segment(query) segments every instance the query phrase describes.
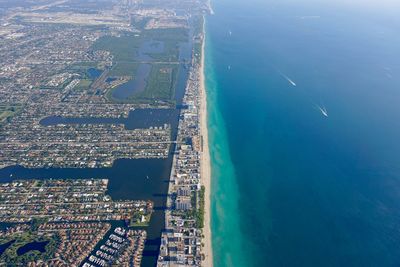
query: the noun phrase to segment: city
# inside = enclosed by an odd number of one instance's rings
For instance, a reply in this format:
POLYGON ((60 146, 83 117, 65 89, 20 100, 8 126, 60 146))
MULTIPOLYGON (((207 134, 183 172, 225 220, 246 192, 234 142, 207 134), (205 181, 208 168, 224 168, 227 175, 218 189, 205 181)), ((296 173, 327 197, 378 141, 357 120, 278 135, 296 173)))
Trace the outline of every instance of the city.
MULTIPOLYGON (((0 176, 0 265, 53 266, 173 266, 180 265, 203 266, 205 258, 204 246, 205 186, 202 180, 201 163, 204 146, 200 123, 202 99, 201 74, 203 70, 204 15, 210 12, 209 3, 201 0, 175 1, 162 3, 156 0, 142 1, 127 0, 90 2, 69 0, 61 1, 43 0, 7 6, 0 10, 0 56, 0 167, 8 176, 0 176), (116 161, 123 160, 161 160, 170 175, 157 177, 161 184, 167 178, 166 191, 155 194, 139 192, 149 197, 140 200, 128 185, 124 194, 116 190, 113 175, 109 178, 102 170, 114 170, 116 161), (40 175, 20 175, 19 170, 36 170, 40 175), (100 169, 99 175, 86 175, 92 169, 100 169), (67 169, 71 175, 61 174, 67 169), (56 175, 47 175, 48 170, 56 175)), ((143 184, 156 178, 148 175, 139 179, 133 174, 128 174, 136 177, 131 186, 143 184)))

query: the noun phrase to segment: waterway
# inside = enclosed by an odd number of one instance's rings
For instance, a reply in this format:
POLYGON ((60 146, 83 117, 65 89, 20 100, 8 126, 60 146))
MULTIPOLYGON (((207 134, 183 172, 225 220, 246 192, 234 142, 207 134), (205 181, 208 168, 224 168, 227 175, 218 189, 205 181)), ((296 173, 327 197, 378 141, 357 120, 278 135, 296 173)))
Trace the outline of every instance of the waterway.
POLYGON ((138 109, 129 112, 128 118, 101 118, 97 117, 87 118, 79 118, 73 117, 69 118, 58 116, 53 116, 47 117, 41 120, 40 124, 44 126, 48 126, 60 124, 124 124, 125 129, 129 130, 142 129, 153 127, 161 127, 165 124, 171 124, 176 125, 176 121, 179 114, 179 110, 175 109, 138 109))
MULTIPOLYGON (((166 198, 168 191, 168 183, 170 175, 172 163, 172 157, 175 146, 172 145, 168 159, 122 159, 116 160, 111 168, 99 168, 95 169, 85 168, 51 168, 29 169, 18 166, 13 166, 0 169, 0 182, 7 182, 20 179, 52 179, 109 178, 109 186, 108 193, 113 199, 150 200, 154 202, 155 211, 152 216, 150 224, 147 228, 147 240, 145 246, 142 262, 142 266, 156 266, 161 238, 161 232, 164 228, 165 222, 164 212, 166 203, 166 198)), ((172 131, 172 140, 176 140, 176 136, 179 117, 179 109, 146 109, 132 111, 127 118, 110 119, 104 118, 65 118, 54 116, 45 118, 41 121, 41 125, 68 124, 103 123, 117 123, 124 124, 127 129, 132 129, 163 126, 166 123, 171 125, 172 131)), ((181 52, 180 63, 177 83, 174 97, 178 107, 181 106, 182 101, 188 76, 188 70, 185 65, 191 60, 192 40, 190 42, 182 44, 182 49, 186 50, 181 52)))
POLYGON ((115 200, 151 200, 154 202, 155 210, 148 228, 148 240, 146 244, 144 262, 146 266, 154 266, 160 240, 160 233, 164 226, 164 210, 169 177, 172 160, 171 156, 167 159, 139 159, 135 160, 123 159, 117 160, 111 168, 84 169, 68 168, 32 169, 28 169, 21 167, 9 167, 0 170, 0 182, 6 182, 21 179, 47 179, 51 178, 55 179, 104 178, 109 178, 109 185, 107 193, 115 200))
MULTIPOLYGON (((115 200, 153 200, 155 212, 152 215, 149 227, 146 229, 148 233, 142 266, 154 266, 157 259, 161 233, 164 227, 164 211, 166 203, 166 198, 168 190, 168 182, 171 169, 174 146, 171 146, 170 154, 167 159, 122 159, 116 160, 111 168, 51 168, 29 169, 18 166, 14 166, 0 169, 0 182, 7 182, 20 179, 56 179, 109 178, 109 185, 107 193, 115 200)), ((80 123, 84 124, 91 123, 119 123, 124 124, 127 129, 131 130, 139 128, 158 127, 167 124, 171 125, 172 133, 172 140, 176 140, 177 126, 179 115, 179 109, 142 109, 133 111, 130 113, 128 118, 115 119, 105 118, 73 118, 51 117, 46 118, 40 122, 44 125, 53 125, 58 123, 69 124, 73 124, 80 123)))

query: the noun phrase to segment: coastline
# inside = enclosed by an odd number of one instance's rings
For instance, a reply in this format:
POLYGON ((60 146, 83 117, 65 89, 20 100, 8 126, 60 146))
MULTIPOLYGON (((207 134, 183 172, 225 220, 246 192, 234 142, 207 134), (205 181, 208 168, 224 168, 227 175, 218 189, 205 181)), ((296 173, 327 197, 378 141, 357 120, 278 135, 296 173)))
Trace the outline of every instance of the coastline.
POLYGON ((207 113, 207 97, 204 71, 205 73, 205 40, 206 36, 205 27, 205 16, 203 22, 203 35, 201 55, 200 80, 200 129, 203 142, 202 152, 201 157, 201 178, 202 184, 205 188, 205 192, 204 229, 204 253, 205 257, 203 265, 208 267, 213 265, 213 256, 211 240, 212 239, 211 226, 211 205, 210 201, 211 195, 211 170, 209 148, 208 136, 207 113))

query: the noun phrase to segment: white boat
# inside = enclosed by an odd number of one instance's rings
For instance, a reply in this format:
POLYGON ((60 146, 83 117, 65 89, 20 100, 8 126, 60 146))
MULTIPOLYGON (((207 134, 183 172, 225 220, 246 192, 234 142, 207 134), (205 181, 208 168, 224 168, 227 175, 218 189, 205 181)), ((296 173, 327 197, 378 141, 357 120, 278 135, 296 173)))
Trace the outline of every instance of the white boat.
POLYGON ((328 117, 328 113, 325 107, 323 107, 317 106, 321 113, 326 117, 328 117))
POLYGON ((296 86, 297 86, 297 84, 289 78, 287 76, 286 78, 291 85, 296 86))
POLYGON ((296 87, 297 85, 295 82, 286 75, 283 73, 279 71, 280 75, 288 81, 292 86, 296 87))

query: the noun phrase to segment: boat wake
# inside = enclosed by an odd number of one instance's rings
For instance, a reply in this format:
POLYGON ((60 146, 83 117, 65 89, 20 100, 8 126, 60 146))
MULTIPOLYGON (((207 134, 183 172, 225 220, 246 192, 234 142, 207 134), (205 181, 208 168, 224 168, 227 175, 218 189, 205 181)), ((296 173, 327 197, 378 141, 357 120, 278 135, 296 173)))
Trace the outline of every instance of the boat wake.
POLYGON ((321 112, 323 116, 328 117, 328 113, 327 109, 323 106, 322 107, 318 105, 316 105, 317 109, 321 112))
POLYGON ((282 73, 281 74, 292 86, 296 87, 297 85, 294 81, 287 76, 282 73))
POLYGON ((286 78, 290 84, 296 87, 297 85, 295 82, 290 79, 291 78, 286 77, 286 78))
POLYGON ((282 72, 277 68, 274 67, 279 74, 293 86, 296 87, 297 85, 294 81, 282 72))

